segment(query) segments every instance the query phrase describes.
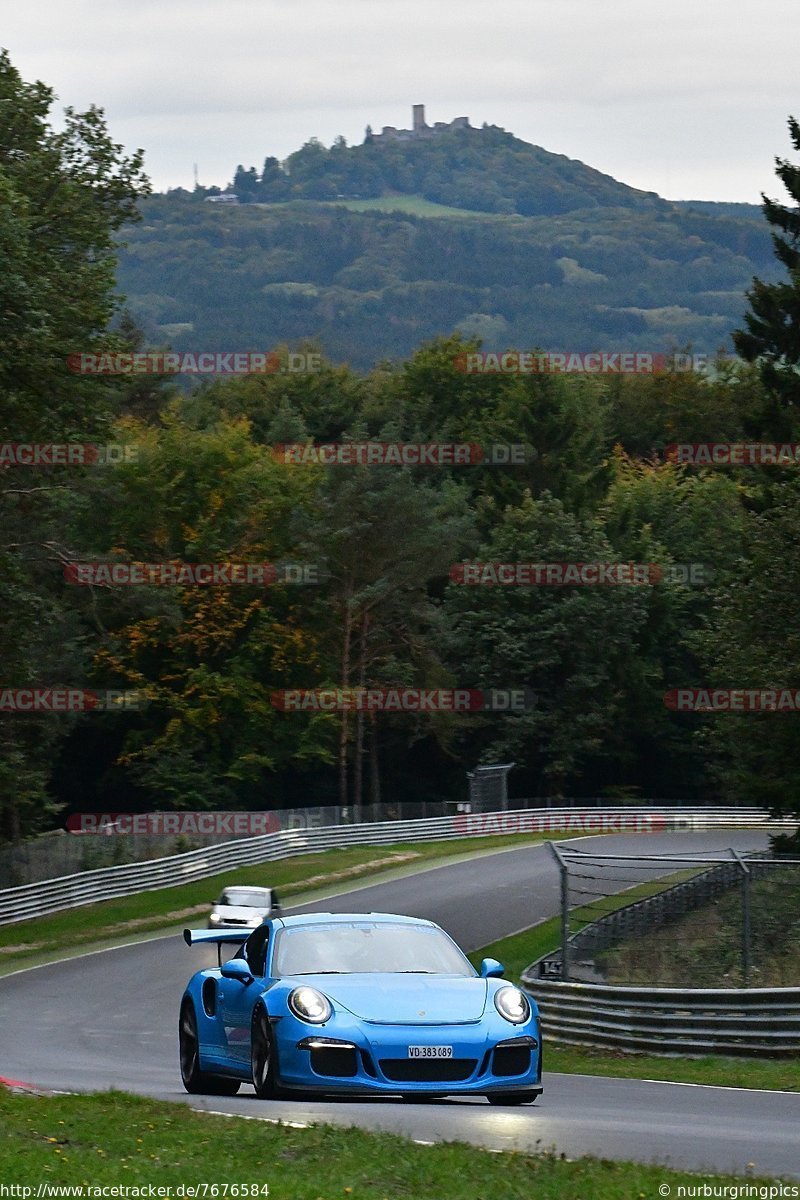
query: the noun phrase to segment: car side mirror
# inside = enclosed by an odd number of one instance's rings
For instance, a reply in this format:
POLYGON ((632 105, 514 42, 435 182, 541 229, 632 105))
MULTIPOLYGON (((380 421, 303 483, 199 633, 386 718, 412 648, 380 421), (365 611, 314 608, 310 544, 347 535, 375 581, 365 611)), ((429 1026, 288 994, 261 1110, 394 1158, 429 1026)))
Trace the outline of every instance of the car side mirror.
POLYGON ((225 978, 238 981, 245 986, 252 982, 254 977, 249 965, 244 959, 238 958, 233 958, 222 964, 220 968, 221 975, 225 978))
POLYGON ((481 963, 480 972, 480 976, 484 978, 503 977, 505 968, 498 960, 491 958, 484 958, 481 963))

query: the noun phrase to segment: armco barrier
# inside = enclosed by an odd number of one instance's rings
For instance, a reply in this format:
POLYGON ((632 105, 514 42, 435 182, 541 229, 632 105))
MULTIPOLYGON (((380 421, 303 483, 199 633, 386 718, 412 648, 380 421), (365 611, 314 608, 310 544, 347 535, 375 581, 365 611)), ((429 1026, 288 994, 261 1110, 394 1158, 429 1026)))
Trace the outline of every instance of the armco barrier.
POLYGON ((544 1034, 562 1043, 672 1055, 800 1055, 800 988, 750 989, 689 989, 628 987, 543 980, 529 977, 527 971, 522 974, 522 982, 541 1007, 544 1034))
POLYGON ((609 832, 657 832, 669 830, 702 830, 720 827, 778 829, 762 810, 735 808, 635 808, 628 806, 582 811, 572 807, 471 814, 407 821, 391 821, 272 833, 259 837, 226 843, 160 859, 93 870, 0 891, 0 925, 136 893, 166 888, 208 877, 239 866, 276 861, 301 853, 360 845, 375 845, 529 832, 562 832, 568 836, 609 832))
MULTIPOLYGON (((13 842, 0 842, 0 890, 112 866, 153 860, 169 855, 277 831, 301 831, 333 825, 431 819, 464 813, 477 814, 513 810, 565 809, 587 810, 619 805, 656 809, 685 808, 693 802, 671 798, 641 797, 634 801, 597 797, 515 797, 511 803, 497 796, 467 801, 406 800, 362 806, 360 817, 352 806, 318 805, 313 807, 265 809, 249 815, 264 822, 261 828, 228 829, 209 812, 183 812, 132 814, 131 824, 115 825, 113 813, 70 814, 70 833, 63 828, 13 842), (81 830, 82 816, 100 820, 94 837, 73 836, 81 830), (170 817, 180 824, 168 825, 170 817), (134 822, 142 817, 143 825, 134 822)), ((249 821, 248 813, 228 812, 215 815, 249 821)))

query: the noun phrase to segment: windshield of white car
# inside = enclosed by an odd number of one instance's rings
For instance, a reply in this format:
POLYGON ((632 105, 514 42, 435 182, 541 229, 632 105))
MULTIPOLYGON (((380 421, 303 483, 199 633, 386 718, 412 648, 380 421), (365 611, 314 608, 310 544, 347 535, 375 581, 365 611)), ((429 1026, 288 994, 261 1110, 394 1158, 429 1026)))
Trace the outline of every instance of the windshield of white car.
POLYGON ((269 896, 263 892, 241 889, 224 891, 218 902, 218 906, 230 906, 249 907, 263 909, 269 908, 269 896))
POLYGON ((474 976, 475 972, 468 960, 442 930, 433 927, 383 923, 366 922, 362 923, 285 927, 277 936, 272 971, 273 976, 323 974, 380 973, 435 974, 474 976))

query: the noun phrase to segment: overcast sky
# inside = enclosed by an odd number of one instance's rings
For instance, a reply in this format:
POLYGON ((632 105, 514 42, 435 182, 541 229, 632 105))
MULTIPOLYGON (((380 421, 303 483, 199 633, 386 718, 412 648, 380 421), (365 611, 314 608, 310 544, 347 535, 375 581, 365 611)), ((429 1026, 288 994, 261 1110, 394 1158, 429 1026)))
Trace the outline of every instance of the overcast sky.
POLYGON ((428 122, 466 114, 475 126, 487 120, 552 151, 583 161, 627 183, 671 198, 759 201, 760 192, 783 195, 774 175, 774 157, 791 155, 786 118, 800 113, 800 0, 457 0, 59 0, 5 1, 0 40, 25 79, 39 78, 55 89, 60 104, 84 108, 93 102, 105 108, 112 134, 130 150, 142 145, 154 187, 192 186, 195 162, 203 185, 228 183, 238 163, 260 167, 268 154, 282 158, 314 135, 329 145, 338 133, 358 144, 367 124, 409 127, 411 103, 425 103, 428 122))

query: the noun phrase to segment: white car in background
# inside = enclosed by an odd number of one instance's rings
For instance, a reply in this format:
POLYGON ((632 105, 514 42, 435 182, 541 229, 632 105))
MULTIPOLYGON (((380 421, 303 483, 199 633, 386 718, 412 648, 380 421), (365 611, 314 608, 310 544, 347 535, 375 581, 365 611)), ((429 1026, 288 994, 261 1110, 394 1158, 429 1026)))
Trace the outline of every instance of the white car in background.
POLYGON ((214 901, 208 924, 209 929, 219 929, 229 927, 256 928, 268 917, 280 915, 281 910, 277 892, 273 888, 239 885, 225 888, 218 899, 214 901))

